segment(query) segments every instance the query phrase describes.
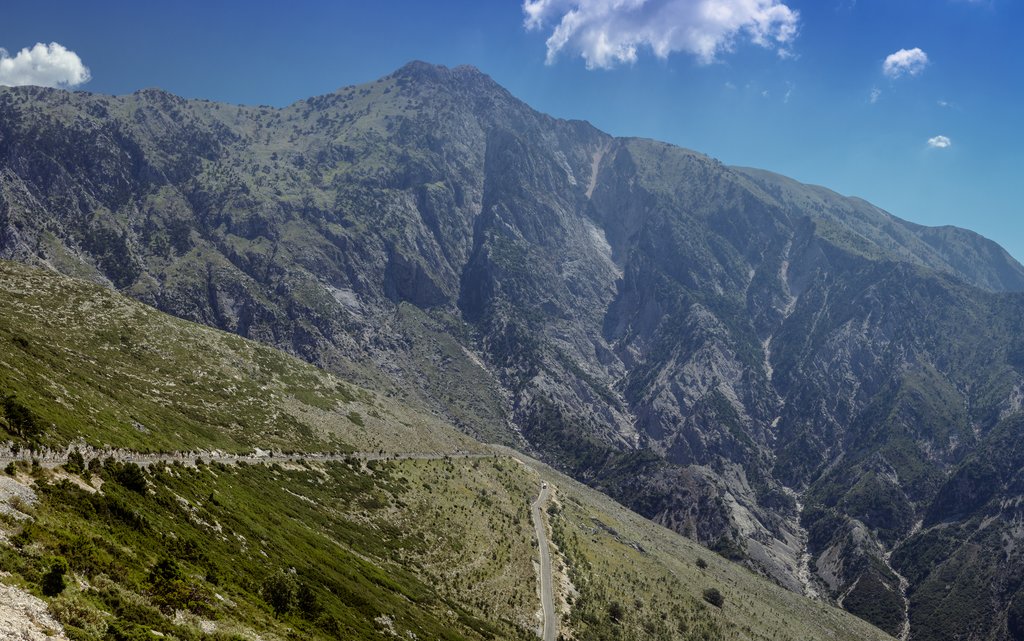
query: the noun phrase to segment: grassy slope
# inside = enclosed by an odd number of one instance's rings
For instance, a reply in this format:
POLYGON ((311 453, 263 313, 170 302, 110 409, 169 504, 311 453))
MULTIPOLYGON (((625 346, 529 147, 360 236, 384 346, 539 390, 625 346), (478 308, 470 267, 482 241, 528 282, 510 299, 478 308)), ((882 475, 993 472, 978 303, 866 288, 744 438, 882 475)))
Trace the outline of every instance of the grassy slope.
POLYGON ((481 448, 473 441, 434 418, 405 409, 381 395, 350 385, 304 362, 273 349, 227 333, 180 321, 102 288, 0 260, 0 394, 14 394, 48 425, 46 442, 61 445, 81 439, 91 445, 122 447, 147 451, 218 448, 228 451, 248 451, 254 447, 317 451, 332 450, 448 451, 481 448))
MULTIPOLYGON (((882 639, 881 633, 853 617, 794 595, 625 510, 610 500, 538 464, 499 450, 495 458, 380 461, 278 466, 156 465, 145 472, 147 491, 131 491, 116 465, 95 470, 89 485, 81 476, 20 468, 19 482, 36 482, 39 504, 21 507, 34 517, 28 522, 0 521, 9 544, 0 544, 0 569, 13 573, 8 579, 40 594, 41 579, 58 554, 66 558, 77 580, 50 606, 80 639, 151 637, 148 629, 182 639, 241 636, 366 639, 391 636, 449 639, 533 638, 538 604, 528 508, 543 477, 557 486, 558 501, 550 516, 561 576, 576 587, 562 589, 565 635, 578 639, 882 639), (294 568, 293 580, 315 593, 320 608, 275 616, 260 593, 266 578, 294 568), (178 559, 180 590, 168 596, 149 574, 161 558, 178 559), (712 586, 725 594, 724 609, 709 606, 699 595, 712 586)), ((172 319, 102 289, 9 263, 0 263, 0 390, 14 394, 49 426, 44 442, 58 445, 81 437, 91 444, 170 450, 201 447, 240 450, 270 443, 293 450, 453 451, 482 448, 436 420, 413 414, 377 395, 346 384, 288 356, 229 335, 172 319)))
POLYGON ((555 540, 570 568, 586 568, 574 581, 579 594, 570 620, 581 631, 580 638, 647 638, 672 639, 708 638, 765 640, 840 639, 889 639, 887 635, 869 624, 842 611, 792 593, 693 542, 634 513, 604 495, 565 476, 534 460, 528 463, 558 488, 559 502, 551 517, 555 540), (711 587, 725 595, 725 606, 719 611, 703 603, 702 594, 711 587), (624 606, 625 616, 620 625, 611 627, 606 606, 614 601, 624 606), (626 628, 627 634, 607 636, 606 629, 626 628))

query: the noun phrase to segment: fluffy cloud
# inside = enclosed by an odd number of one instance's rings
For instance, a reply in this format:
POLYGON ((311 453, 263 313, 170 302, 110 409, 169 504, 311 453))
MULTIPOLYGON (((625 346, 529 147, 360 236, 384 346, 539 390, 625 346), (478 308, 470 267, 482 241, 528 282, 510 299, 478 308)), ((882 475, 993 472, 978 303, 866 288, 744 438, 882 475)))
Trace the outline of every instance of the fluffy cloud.
POLYGON ((914 76, 920 73, 927 65, 929 61, 926 53, 919 48, 910 49, 902 49, 887 56, 883 64, 883 73, 887 76, 894 79, 906 75, 914 76))
POLYGON ((547 60, 550 64, 561 50, 567 49, 582 56, 588 68, 610 68, 618 64, 636 62, 640 48, 647 47, 659 58, 666 58, 670 53, 682 52, 694 55, 703 63, 713 62, 719 54, 731 51, 739 40, 745 39, 766 48, 774 48, 782 55, 789 55, 789 46, 797 35, 799 14, 778 0, 524 0, 525 27, 538 30, 550 24, 556 25, 547 40, 547 60))
POLYGON ((942 149, 949 148, 952 144, 952 140, 948 137, 943 135, 939 135, 929 139, 928 142, 929 147, 933 148, 942 149))
POLYGON ((0 86, 10 86, 33 85, 52 87, 73 87, 87 82, 90 78, 90 72, 76 53, 55 42, 48 44, 38 43, 31 48, 24 48, 13 57, 4 49, 0 47, 0 86))

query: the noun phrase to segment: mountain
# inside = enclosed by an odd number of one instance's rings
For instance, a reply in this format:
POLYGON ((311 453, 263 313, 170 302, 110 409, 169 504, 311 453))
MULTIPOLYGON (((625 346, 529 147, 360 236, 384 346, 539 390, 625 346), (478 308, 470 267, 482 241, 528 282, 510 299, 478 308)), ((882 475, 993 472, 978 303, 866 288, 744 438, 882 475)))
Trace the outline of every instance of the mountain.
POLYGON ((729 167, 703 155, 651 140, 613 138, 582 122, 557 120, 534 111, 475 69, 412 63, 383 79, 277 109, 185 100, 154 89, 119 98, 30 88, 0 89, 0 255, 103 283, 165 312, 270 344, 452 424, 476 438, 524 449, 647 516, 771 577, 783 586, 836 603, 894 634, 908 632, 913 639, 1012 638, 1020 620, 1015 494, 1012 462, 998 465, 984 454, 1010 439, 1024 399, 1024 361, 1021 357, 1024 269, 996 244, 963 229, 914 226, 866 203, 758 170, 729 167))
POLYGON ((426 638, 454 641, 532 639, 539 628, 535 538, 529 507, 543 487, 552 494, 541 518, 550 535, 560 631, 582 641, 638 638, 721 640, 886 639, 884 633, 842 611, 798 596, 617 505, 612 500, 513 450, 485 447, 445 423, 260 344, 166 315, 101 287, 15 263, 0 262, 0 433, 37 451, 12 457, 6 446, 0 452, 0 592, 0 618, 10 631, 24 625, 36 627, 23 638, 118 639, 337 639, 426 638), (33 602, 40 610, 33 619, 18 609, 33 602), (722 598, 715 606, 704 595, 710 590, 722 598), (29 422, 36 426, 30 439, 23 432, 29 422))

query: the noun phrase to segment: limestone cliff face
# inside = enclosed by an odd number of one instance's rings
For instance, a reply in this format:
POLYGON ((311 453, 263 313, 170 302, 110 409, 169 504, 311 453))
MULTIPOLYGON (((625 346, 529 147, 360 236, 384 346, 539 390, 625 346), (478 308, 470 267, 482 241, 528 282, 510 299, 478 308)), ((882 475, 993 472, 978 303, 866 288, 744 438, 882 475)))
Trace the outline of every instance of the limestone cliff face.
POLYGON ((557 120, 535 112, 476 70, 413 63, 378 81, 274 109, 184 100, 156 90, 116 97, 29 88, 0 89, 0 257, 20 259, 107 284, 167 312, 266 342, 444 415, 476 436, 529 449, 650 517, 747 563, 795 590, 822 595, 896 633, 909 613, 913 638, 942 638, 948 629, 981 638, 1007 638, 1019 623, 1020 533, 1008 524, 1019 499, 1014 464, 985 453, 1021 453, 1013 436, 1024 396, 1024 269, 995 244, 961 229, 912 226, 866 203, 762 171, 728 167, 706 156, 654 141, 612 138, 585 123, 557 120), (985 605, 983 622, 965 608, 943 608, 940 584, 985 605))

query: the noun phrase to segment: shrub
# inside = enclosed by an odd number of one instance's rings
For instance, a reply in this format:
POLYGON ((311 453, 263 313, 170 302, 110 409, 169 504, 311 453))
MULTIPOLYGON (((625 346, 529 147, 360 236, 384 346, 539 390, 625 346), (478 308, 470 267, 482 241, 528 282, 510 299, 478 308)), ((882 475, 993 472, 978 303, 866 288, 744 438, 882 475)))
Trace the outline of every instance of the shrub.
POLYGON ((299 584, 296 594, 296 604, 299 611, 305 619, 312 621, 316 621, 323 609, 316 594, 307 583, 303 582, 299 584))
POLYGON ((92 539, 85 537, 75 537, 61 543, 58 547, 58 551, 66 558, 71 569, 89 578, 102 572, 116 572, 113 565, 113 557, 108 549, 101 548, 96 542, 104 543, 101 538, 92 539))
POLYGON ((210 611, 210 600, 208 595, 202 587, 191 583, 174 559, 163 558, 154 565, 148 576, 148 582, 153 602, 159 606, 161 610, 168 613, 177 610, 188 610, 197 614, 203 614, 210 611))
POLYGON ((214 586, 219 586, 221 583, 221 576, 219 570, 215 567, 212 566, 208 568, 204 578, 210 584, 214 586))
POLYGON ((622 604, 617 601, 612 601, 607 608, 607 613, 610 619, 615 623, 620 623, 625 613, 622 604))
POLYGON ((336 617, 328 613, 323 615, 317 620, 316 625, 325 632, 330 635, 336 637, 340 637, 341 633, 341 628, 340 623, 336 617))
POLYGON ((702 558, 698 558, 696 562, 696 566, 700 569, 705 569, 708 567, 708 563, 702 558))
POLYGON ((43 430, 42 425, 36 418, 32 411, 18 401, 14 395, 3 398, 2 407, 11 431, 16 435, 27 440, 33 440, 42 435, 43 430))
POLYGON ((140 494, 145 494, 147 487, 147 483, 145 475, 141 467, 134 463, 121 463, 109 460, 105 465, 108 472, 114 481, 127 489, 140 494))
POLYGON ((64 466, 65 470, 73 474, 80 474, 86 470, 86 464, 83 456, 77 448, 68 453, 67 461, 64 466))
POLYGON ((65 625, 81 629, 93 637, 98 637, 106 628, 104 614, 89 603, 79 595, 62 595, 50 602, 48 609, 51 615, 59 622, 65 625))
POLYGON ((261 589, 261 593, 264 599, 274 611, 276 616, 280 617, 287 613, 295 606, 298 588, 296 580, 292 574, 283 572, 278 572, 267 577, 264 581, 261 589))
POLYGON ((108 624, 105 638, 111 641, 150 641, 155 638, 148 628, 136 624, 128 621, 121 620, 117 620, 108 624))
POLYGON ((65 576, 68 570, 68 565, 66 560, 58 557, 47 572, 42 578, 41 587, 44 595, 51 597, 56 596, 63 592, 66 586, 65 581, 65 576))
POLYGON ((719 608, 723 607, 725 599, 722 593, 717 588, 708 588, 704 590, 702 597, 705 601, 714 606, 719 608))

